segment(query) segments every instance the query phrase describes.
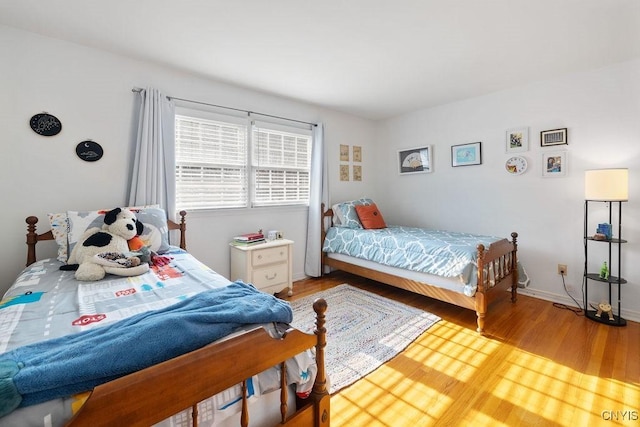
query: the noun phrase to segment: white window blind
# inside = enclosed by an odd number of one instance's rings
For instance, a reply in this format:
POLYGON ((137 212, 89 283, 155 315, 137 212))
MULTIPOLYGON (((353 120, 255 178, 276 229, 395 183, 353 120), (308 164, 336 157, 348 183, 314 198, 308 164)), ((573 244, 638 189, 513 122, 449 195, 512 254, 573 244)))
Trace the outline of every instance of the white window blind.
POLYGON ((290 205, 295 204, 308 204, 310 188, 311 135, 310 131, 294 128, 283 130, 283 126, 278 126, 254 122, 252 128, 252 144, 253 148, 251 157, 253 182, 252 201, 254 206, 290 205))
POLYGON ((218 121, 181 115, 176 115, 175 126, 176 138, 176 203, 179 209, 235 208, 248 206, 248 171, 247 126, 229 122, 218 121))

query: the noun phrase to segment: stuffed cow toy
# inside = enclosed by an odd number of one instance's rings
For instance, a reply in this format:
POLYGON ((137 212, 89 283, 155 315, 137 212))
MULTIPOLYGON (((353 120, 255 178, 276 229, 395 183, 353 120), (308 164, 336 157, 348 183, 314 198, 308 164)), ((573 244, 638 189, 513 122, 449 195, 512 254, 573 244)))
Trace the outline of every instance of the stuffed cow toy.
POLYGON ((94 281, 102 279, 106 273, 121 276, 133 276, 143 274, 149 270, 149 264, 141 263, 139 258, 128 256, 129 248, 128 241, 143 232, 143 224, 138 221, 134 213, 127 209, 115 208, 105 214, 104 223, 102 229, 96 227, 88 229, 82 236, 71 252, 67 265, 60 268, 64 270, 76 270, 75 279, 82 281, 94 281))

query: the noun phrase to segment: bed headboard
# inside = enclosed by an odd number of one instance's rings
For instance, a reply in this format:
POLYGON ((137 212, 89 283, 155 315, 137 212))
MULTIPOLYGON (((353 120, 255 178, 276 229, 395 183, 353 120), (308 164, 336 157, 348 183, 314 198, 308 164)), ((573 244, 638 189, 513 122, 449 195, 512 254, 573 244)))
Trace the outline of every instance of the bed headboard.
MULTIPOLYGON (((36 225, 39 220, 37 216, 30 216, 26 218, 27 228, 26 240, 27 248, 27 259, 26 266, 30 265, 36 261, 36 244, 40 241, 55 240, 51 230, 41 234, 37 234, 36 225)), ((183 210, 179 212, 180 218, 180 222, 175 222, 171 220, 167 220, 167 225, 169 230, 180 230, 180 240, 179 247, 186 251, 186 224, 185 219, 187 212, 183 210)))

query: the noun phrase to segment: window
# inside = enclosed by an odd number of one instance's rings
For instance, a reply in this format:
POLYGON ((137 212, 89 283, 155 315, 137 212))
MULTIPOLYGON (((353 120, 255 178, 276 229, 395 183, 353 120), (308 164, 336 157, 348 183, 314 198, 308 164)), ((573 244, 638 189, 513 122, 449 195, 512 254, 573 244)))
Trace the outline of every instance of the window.
POLYGON ((249 123, 248 120, 181 109, 175 119, 176 153, 176 202, 179 209, 239 208, 253 206, 267 206, 308 204, 311 149, 311 133, 307 130, 259 122, 249 123))
POLYGON ((243 207, 247 206, 247 126, 186 116, 176 115, 175 123, 176 141, 176 204, 179 209, 220 208, 243 207))
POLYGON ((253 149, 252 161, 253 189, 253 206, 260 206, 292 204, 308 204, 310 187, 311 136, 303 134, 266 128, 262 125, 254 123, 252 135, 253 149))

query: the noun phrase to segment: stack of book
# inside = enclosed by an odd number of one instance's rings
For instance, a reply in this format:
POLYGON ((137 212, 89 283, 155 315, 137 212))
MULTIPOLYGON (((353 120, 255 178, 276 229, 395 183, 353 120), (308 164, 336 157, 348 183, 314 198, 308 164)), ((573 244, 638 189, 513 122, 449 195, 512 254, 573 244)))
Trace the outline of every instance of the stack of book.
POLYGON ((256 233, 250 233, 244 234, 237 236, 235 236, 233 240, 233 244, 239 246, 244 246, 262 243, 265 242, 265 238, 261 231, 256 233))

